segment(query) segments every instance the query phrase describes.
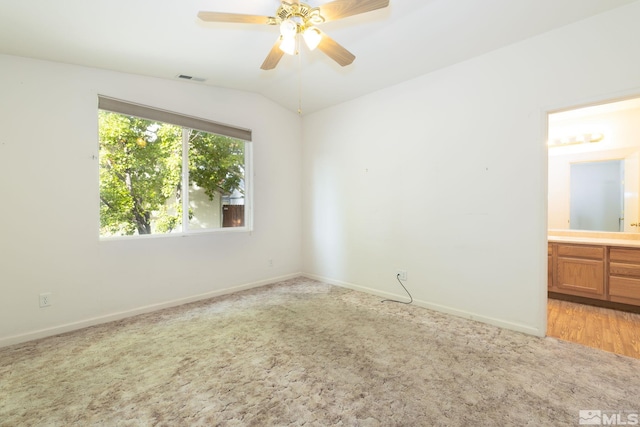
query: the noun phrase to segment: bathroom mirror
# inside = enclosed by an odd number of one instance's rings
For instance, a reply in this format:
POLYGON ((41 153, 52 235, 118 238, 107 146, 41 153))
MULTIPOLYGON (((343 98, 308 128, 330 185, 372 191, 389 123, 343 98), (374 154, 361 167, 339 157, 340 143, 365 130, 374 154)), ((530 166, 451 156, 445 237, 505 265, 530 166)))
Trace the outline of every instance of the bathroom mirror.
POLYGON ((549 150, 548 166, 549 200, 548 224, 550 230, 572 230, 635 233, 640 233, 640 203, 638 195, 640 191, 640 97, 550 114, 548 122, 549 150))
POLYGON ((569 228, 575 230, 581 230, 619 232, 624 230, 624 160, 608 160, 601 161, 574 163, 570 164, 570 201, 569 205, 570 213, 569 228))

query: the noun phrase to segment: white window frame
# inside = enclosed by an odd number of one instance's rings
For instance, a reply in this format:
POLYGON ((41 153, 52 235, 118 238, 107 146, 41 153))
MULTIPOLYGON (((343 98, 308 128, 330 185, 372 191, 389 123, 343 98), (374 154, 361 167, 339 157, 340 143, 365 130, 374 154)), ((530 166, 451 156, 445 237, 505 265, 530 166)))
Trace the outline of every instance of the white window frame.
POLYGON ((100 240, 123 240, 173 237, 182 237, 212 233, 245 232, 253 232, 253 171, 252 134, 250 130, 164 110, 100 95, 98 99, 98 109, 112 112, 175 125, 182 127, 182 174, 181 178, 182 192, 187 196, 182 198, 182 218, 181 231, 164 233, 140 234, 117 236, 105 236, 99 235, 100 240), (238 139, 244 141, 244 225, 240 227, 226 227, 189 229, 189 143, 188 139, 190 130, 202 131, 238 139))

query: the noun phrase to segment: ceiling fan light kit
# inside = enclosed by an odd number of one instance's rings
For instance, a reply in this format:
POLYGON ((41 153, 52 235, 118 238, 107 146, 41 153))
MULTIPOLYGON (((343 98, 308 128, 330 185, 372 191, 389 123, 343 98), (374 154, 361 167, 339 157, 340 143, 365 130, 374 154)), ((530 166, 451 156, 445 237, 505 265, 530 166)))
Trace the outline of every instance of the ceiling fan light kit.
POLYGON ((280 32, 283 37, 293 37, 297 34, 298 30, 298 26, 293 20, 289 19, 287 19, 280 24, 280 32))
POLYGON ((320 31, 315 27, 310 27, 305 30, 302 34, 306 44, 310 50, 314 50, 318 45, 322 39, 322 35, 320 31))
POLYGON ((279 49, 283 52, 290 55, 294 55, 296 52, 296 38, 294 37, 285 37, 283 36, 279 44, 279 49))
POLYGON ((353 54, 332 39, 318 28, 317 25, 330 21, 383 8, 388 6, 390 0, 335 0, 317 7, 312 7, 307 4, 298 2, 292 3, 282 1, 274 17, 216 12, 208 12, 202 11, 197 14, 200 19, 207 22, 219 22, 276 25, 280 26, 280 34, 261 67, 264 71, 275 68, 285 52, 290 55, 296 54, 296 42, 299 34, 310 50, 318 49, 342 66, 350 65, 355 58, 353 54))

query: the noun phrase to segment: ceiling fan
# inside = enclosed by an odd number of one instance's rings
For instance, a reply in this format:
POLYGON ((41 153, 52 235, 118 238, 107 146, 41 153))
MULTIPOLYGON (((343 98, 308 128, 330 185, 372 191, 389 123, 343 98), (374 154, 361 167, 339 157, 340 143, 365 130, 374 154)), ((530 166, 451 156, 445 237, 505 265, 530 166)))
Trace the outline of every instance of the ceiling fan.
POLYGON ((306 45, 313 51, 316 47, 340 65, 345 66, 351 64, 355 58, 354 55, 319 29, 317 25, 325 22, 332 21, 383 8, 388 6, 390 0, 335 0, 314 8, 304 3, 299 2, 289 3, 283 0, 273 17, 254 15, 201 11, 197 15, 202 20, 208 22, 242 23, 251 24, 280 25, 280 35, 261 66, 262 70, 269 70, 275 68, 285 52, 292 55, 296 53, 296 42, 298 34, 302 35, 306 45))

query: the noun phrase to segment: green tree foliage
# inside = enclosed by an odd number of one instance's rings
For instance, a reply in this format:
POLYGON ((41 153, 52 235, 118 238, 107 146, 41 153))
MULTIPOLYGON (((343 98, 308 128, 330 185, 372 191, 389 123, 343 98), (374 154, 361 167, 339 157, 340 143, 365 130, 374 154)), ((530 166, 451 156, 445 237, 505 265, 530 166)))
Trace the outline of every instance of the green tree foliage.
MULTIPOLYGON (((189 193, 182 189, 181 181, 182 169, 182 149, 183 129, 177 126, 99 110, 100 168, 100 205, 101 235, 113 235, 150 234, 153 228, 159 232, 168 232, 180 226, 182 215, 182 196, 189 193)), ((231 138, 188 129, 189 147, 189 171, 191 183, 203 189, 212 201, 218 194, 228 194, 242 189, 244 172, 244 142, 231 138)))
POLYGON ((244 142, 239 140, 205 132, 191 130, 189 137, 189 174, 191 182, 204 189, 205 193, 212 201, 216 193, 231 194, 237 190, 243 193, 244 163, 244 142))

